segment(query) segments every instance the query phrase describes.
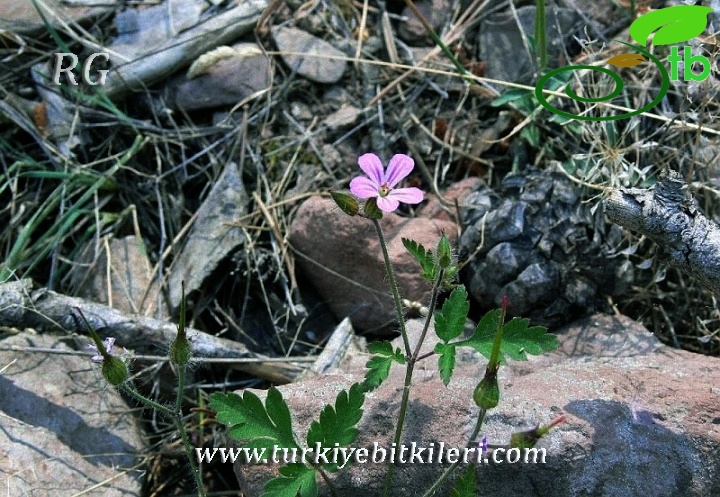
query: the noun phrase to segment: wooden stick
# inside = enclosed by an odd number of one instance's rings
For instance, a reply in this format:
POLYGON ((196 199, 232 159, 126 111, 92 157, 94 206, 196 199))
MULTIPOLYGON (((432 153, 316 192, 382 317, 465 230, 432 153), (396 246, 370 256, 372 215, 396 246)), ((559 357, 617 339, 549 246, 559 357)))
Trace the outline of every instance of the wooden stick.
POLYGON ((674 171, 670 171, 661 176, 660 181, 650 189, 615 189, 604 202, 606 214, 609 220, 619 225, 642 234, 655 242, 667 257, 669 262, 696 279, 716 294, 720 294, 720 226, 702 214, 694 198, 689 194, 687 185, 680 174, 674 171))

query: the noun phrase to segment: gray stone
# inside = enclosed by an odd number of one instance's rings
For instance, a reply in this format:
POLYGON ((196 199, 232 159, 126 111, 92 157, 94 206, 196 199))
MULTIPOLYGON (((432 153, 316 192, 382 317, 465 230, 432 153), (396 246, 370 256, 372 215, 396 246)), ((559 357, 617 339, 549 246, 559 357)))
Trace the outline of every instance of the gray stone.
POLYGON ((105 304, 122 312, 155 317, 159 319, 167 318, 169 314, 165 301, 160 291, 158 280, 153 280, 152 265, 148 258, 143 241, 133 235, 121 238, 103 237, 97 251, 93 250, 95 246, 94 241, 83 250, 77 260, 78 264, 73 267, 69 274, 71 287, 75 295, 98 303, 105 304))
POLYGON ((578 187, 562 174, 528 170, 504 177, 500 190, 494 192, 482 184, 460 204, 465 228, 460 239, 460 258, 468 260, 464 276, 470 294, 484 311, 499 305, 504 294, 510 298, 510 315, 521 315, 543 325, 557 327, 603 307, 606 295, 620 295, 632 280, 633 275, 616 252, 622 235, 618 228, 605 223, 601 209, 594 210, 581 202, 578 187))
POLYGON ((193 227, 187 237, 187 241, 175 261, 168 280, 168 293, 170 306, 173 312, 178 308, 181 298, 181 283, 185 281, 186 295, 201 287, 206 278, 216 270, 219 264, 242 245, 244 240, 242 229, 231 224, 246 212, 248 199, 246 191, 236 163, 229 162, 199 209, 193 227))
MULTIPOLYGON (((402 14, 404 21, 398 25, 398 36, 404 41, 412 45, 425 45, 432 44, 432 39, 423 25, 410 8, 406 6, 403 10, 402 14)), ((443 24, 446 20, 449 12, 449 2, 446 0, 419 0, 415 2, 417 8, 436 33, 440 32, 443 24)))
MULTIPOLYGON (((487 414, 482 430, 492 445, 506 445, 511 434, 545 424, 563 412, 567 419, 539 442, 538 448, 545 449, 546 464, 477 464, 478 497, 516 497, 521 494, 561 497, 636 497, 641 494, 664 497, 698 497, 720 494, 720 359, 664 347, 644 327, 628 318, 596 314, 559 331, 560 347, 556 352, 521 362, 511 362, 500 369, 501 400, 499 406, 487 414)), ((461 356, 449 387, 445 388, 437 375, 433 357, 420 363, 415 373, 404 444, 415 442, 422 446, 444 442, 447 447, 464 447, 477 411, 471 397, 487 362, 473 353, 461 356)), ((300 440, 324 404, 333 402, 338 392, 363 379, 361 368, 368 356, 354 349, 336 374, 279 387, 284 397, 288 400, 300 440)), ((397 414, 404 370, 395 364, 388 382, 366 396, 359 438, 352 447, 391 446, 392 420, 397 414)), ((330 476, 340 495, 351 497, 380 495, 386 464, 355 464, 330 476)), ((396 495, 421 495, 446 466, 427 464, 399 464, 393 486, 396 495)), ((278 473, 272 465, 235 464, 234 468, 245 496, 257 497, 265 481, 278 473)), ((410 335, 417 337, 423 325, 417 321, 409 321, 410 335)), ((320 496, 330 495, 324 482, 320 480, 320 496)), ((448 495, 448 485, 436 495, 448 495)), ((423 350, 431 350, 434 344, 430 340, 423 350)))
POLYGON ((327 42, 298 29, 289 27, 274 27, 270 32, 283 60, 291 70, 295 71, 300 75, 314 82, 329 84, 338 82, 342 77, 346 67, 346 62, 340 59, 346 55, 327 42))
MULTIPOLYGON (((225 48, 225 53, 223 57, 217 57, 209 62, 202 72, 191 79, 184 76, 172 86, 173 94, 170 99, 177 109, 192 110, 211 108, 227 105, 234 105, 249 97, 257 92, 267 89, 270 85, 270 61, 257 45, 249 43, 244 43, 225 48)), ((216 50, 207 55, 219 52, 216 50)))
POLYGON ((132 411, 102 377, 99 365, 92 364, 87 356, 52 354, 30 350, 34 348, 49 348, 73 353, 58 337, 25 331, 0 341, 0 346, 27 348, 23 351, 0 350, 0 476, 4 494, 11 496, 53 497, 74 495, 103 496, 140 496, 144 471, 136 467, 144 456, 144 445, 137 420, 132 411))
POLYGON ((81 6, 71 6, 66 2, 59 0, 48 0, 36 3, 30 2, 19 2, 15 0, 0 0, 0 29, 9 31, 11 33, 27 33, 39 30, 46 30, 46 21, 57 27, 62 19, 64 22, 71 21, 80 22, 107 12, 111 7, 105 2, 96 2, 95 7, 89 2, 83 2, 81 6), (41 17, 37 9, 40 9, 45 18, 41 17))
MULTIPOLYGON (((537 69, 536 64, 526 48, 525 37, 534 35, 535 6, 518 7, 515 12, 505 11, 488 15, 481 25, 479 31, 480 56, 486 62, 485 77, 517 83, 534 84, 534 74, 537 69)), ((581 16, 573 10, 554 7, 547 7, 546 12, 547 38, 548 44, 548 63, 555 67, 564 65, 562 56, 565 52, 567 43, 577 31, 582 36, 582 29, 586 24, 581 16)))

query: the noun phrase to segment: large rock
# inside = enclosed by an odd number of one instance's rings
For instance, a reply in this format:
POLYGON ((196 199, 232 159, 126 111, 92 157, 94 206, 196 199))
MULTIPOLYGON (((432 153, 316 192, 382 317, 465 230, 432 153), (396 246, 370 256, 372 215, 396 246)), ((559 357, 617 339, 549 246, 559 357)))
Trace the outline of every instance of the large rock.
POLYGON ((182 294, 182 284, 184 281, 186 296, 199 289, 208 277, 217 270, 219 265, 244 243, 242 228, 233 225, 234 220, 246 213, 248 198, 237 163, 229 162, 213 186, 210 192, 197 212, 197 216, 183 248, 175 261, 168 280, 168 294, 170 306, 173 312, 179 308, 182 294))
POLYGON ((227 105, 235 105, 254 94, 270 87, 270 60, 255 43, 240 43, 229 47, 220 47, 198 58, 188 72, 188 76, 182 76, 172 84, 169 91, 171 100, 177 109, 192 110, 211 108, 227 105))
MULTIPOLYGON (((297 264, 314 286, 338 319, 349 316, 356 330, 364 332, 378 332, 393 326, 396 321, 395 309, 389 288, 382 253, 376 232, 371 221, 360 217, 351 217, 340 211, 333 201, 313 196, 300 206, 290 229, 290 241, 297 254, 297 264)), ((384 215, 381 223, 387 242, 390 259, 394 264, 401 297, 426 305, 430 295, 430 285, 420 277, 419 265, 403 246, 401 238, 411 238, 428 248, 434 250, 443 231, 449 236, 454 236, 457 229, 455 224, 446 220, 434 220, 426 218, 404 218, 392 213, 384 215)))
POLYGON ((290 69, 300 75, 312 81, 319 83, 330 84, 338 82, 342 77, 346 67, 345 54, 329 43, 306 32, 296 28, 288 27, 274 27, 270 32, 276 44, 281 57, 290 69))
MULTIPOLYGON (((477 464, 478 496, 511 497, 526 495, 561 497, 636 497, 640 495, 679 497, 720 495, 720 360, 662 346, 643 326, 627 318, 596 314, 560 331, 560 350, 525 362, 513 363, 500 369, 501 400, 497 409, 489 412, 481 431, 492 444, 506 444, 511 434, 547 422, 564 412, 568 418, 537 445, 546 451, 546 464, 477 464)), ((471 396, 486 364, 473 353, 463 355, 449 388, 445 388, 435 372, 434 359, 421 363, 416 373, 403 443, 416 442, 423 446, 443 442, 449 447, 464 447, 477 412, 471 396)), ((362 380, 362 374, 357 369, 368 357, 355 351, 343 371, 279 388, 291 407, 301 441, 309 424, 324 404, 333 402, 338 391, 362 380)), ((404 371, 395 365, 388 382, 367 396, 356 447, 391 446, 392 420, 397 415, 404 371)), ((356 464, 331 477, 343 497, 379 496, 386 466, 379 464, 356 464)), ((399 465, 394 483, 398 495, 421 495, 445 467, 428 463, 399 465)), ((234 468, 246 497, 258 496, 265 481, 276 473, 272 466, 237 464, 234 468)), ((410 321, 409 328, 416 337, 420 331, 420 322, 410 321)), ((320 482, 321 496, 329 495, 324 482, 320 482)), ((447 487, 437 495, 448 495, 447 487)))
POLYGON ((38 349, 52 348, 60 352, 73 353, 58 337, 24 332, 0 341, 4 348, 15 346, 17 350, 0 350, 0 478, 5 496, 51 497, 77 495, 100 496, 140 496, 144 471, 138 466, 143 456, 144 446, 137 419, 118 394, 110 388, 101 375, 98 366, 91 363, 89 357, 46 353, 38 349))
POLYGON ((26 33, 41 30, 47 30, 46 21, 56 26, 62 23, 85 21, 94 16, 98 16, 108 11, 112 7, 98 3, 95 7, 87 3, 83 5, 77 4, 73 5, 59 0, 48 0, 41 2, 6 0, 0 0, 0 29, 19 33, 26 33))

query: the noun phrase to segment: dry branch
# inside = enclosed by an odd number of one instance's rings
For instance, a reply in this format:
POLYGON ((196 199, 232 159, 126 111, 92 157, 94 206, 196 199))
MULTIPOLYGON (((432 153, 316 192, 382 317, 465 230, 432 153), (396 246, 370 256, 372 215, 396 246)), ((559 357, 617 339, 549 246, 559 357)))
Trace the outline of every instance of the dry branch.
MULTIPOLYGON (((174 324, 142 316, 125 314, 109 307, 82 299, 64 295, 42 288, 34 289, 31 281, 26 279, 0 285, 0 326, 20 328, 33 328, 39 331, 62 331, 86 335, 87 331, 73 309, 79 308, 102 337, 114 336, 119 345, 141 353, 153 353, 155 347, 167 351, 178 332, 174 324)), ((268 359, 250 351, 242 344, 189 328, 188 333, 195 356, 201 358, 268 359)), ((301 368, 293 364, 276 362, 264 362, 246 363, 238 362, 229 366, 276 383, 289 383, 301 372, 301 368)))
POLYGON ((604 201, 606 213, 610 221, 636 232, 643 234, 656 243, 668 258, 669 262, 693 277, 714 292, 720 295, 720 227, 701 213, 695 200, 689 193, 687 185, 683 180, 680 174, 674 171, 668 171, 651 189, 617 189, 604 201))

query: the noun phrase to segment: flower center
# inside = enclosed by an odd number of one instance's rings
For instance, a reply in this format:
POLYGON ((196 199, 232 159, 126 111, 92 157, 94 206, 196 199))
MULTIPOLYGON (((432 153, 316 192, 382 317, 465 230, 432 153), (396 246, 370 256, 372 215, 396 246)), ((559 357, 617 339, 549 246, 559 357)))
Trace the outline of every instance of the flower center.
POLYGON ((391 189, 388 185, 387 183, 382 183, 378 191, 379 196, 382 197, 386 197, 389 193, 391 189))

